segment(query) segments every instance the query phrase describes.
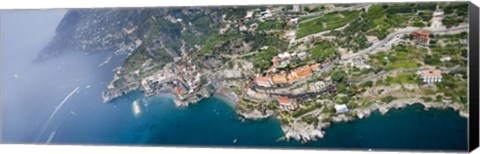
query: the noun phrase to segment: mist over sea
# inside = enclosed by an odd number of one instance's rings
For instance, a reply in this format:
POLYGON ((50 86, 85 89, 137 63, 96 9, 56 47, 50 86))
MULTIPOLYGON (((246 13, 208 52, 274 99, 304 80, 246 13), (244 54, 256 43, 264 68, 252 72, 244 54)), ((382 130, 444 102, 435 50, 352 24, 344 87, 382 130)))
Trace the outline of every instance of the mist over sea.
POLYGON ((288 142, 276 140, 284 135, 281 130, 279 121, 273 118, 256 121, 242 121, 236 114, 234 108, 220 99, 214 97, 203 100, 197 104, 184 108, 175 108, 170 96, 155 96, 145 99, 142 92, 134 92, 117 99, 108 104, 102 103, 101 92, 107 90, 107 84, 113 77, 112 70, 123 63, 118 58, 101 67, 97 66, 108 56, 109 51, 101 52, 87 56, 75 51, 67 51, 60 55, 41 63, 32 62, 54 35, 55 29, 66 10, 16 10, 14 11, 0 11, 0 32, 1 36, 0 55, 1 87, 0 91, 1 105, 1 142, 6 143, 62 144, 111 145, 154 145, 177 146, 229 146, 296 148, 327 148, 342 149, 346 148, 381 149, 465 150, 467 147, 467 120, 451 109, 442 110, 432 109, 425 111, 421 105, 414 105, 405 109, 393 110, 383 116, 376 111, 368 118, 346 123, 335 123, 326 129, 326 136, 318 141, 304 144, 293 141, 288 142), (136 113, 133 108, 139 109, 136 113))

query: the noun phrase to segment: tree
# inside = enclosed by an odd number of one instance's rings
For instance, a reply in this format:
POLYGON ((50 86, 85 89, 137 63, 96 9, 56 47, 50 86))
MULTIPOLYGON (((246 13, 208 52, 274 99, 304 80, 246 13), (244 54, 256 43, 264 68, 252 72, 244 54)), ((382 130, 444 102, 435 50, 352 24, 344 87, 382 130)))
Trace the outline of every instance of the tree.
POLYGON ((336 71, 332 73, 331 77, 334 81, 338 82, 342 82, 344 78, 346 75, 346 73, 342 71, 336 71))
POLYGON ((360 86, 364 88, 366 87, 370 87, 373 86, 373 82, 372 81, 368 81, 363 83, 360 85, 360 86))
POLYGON ((347 88, 345 84, 341 83, 339 84, 337 84, 336 87, 338 93, 346 93, 347 92, 347 88))
POLYGON ((413 26, 416 27, 421 27, 419 28, 424 27, 426 26, 424 22, 418 21, 416 22, 414 22, 413 26))

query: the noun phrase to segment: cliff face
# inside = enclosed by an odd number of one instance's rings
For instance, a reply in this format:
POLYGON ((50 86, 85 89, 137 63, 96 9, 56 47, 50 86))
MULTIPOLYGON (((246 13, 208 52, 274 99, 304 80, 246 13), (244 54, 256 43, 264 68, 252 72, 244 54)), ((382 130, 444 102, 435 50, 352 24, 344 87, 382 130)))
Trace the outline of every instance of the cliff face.
MULTIPOLYGON (((112 53, 110 58, 117 55, 127 55, 122 66, 116 72, 109 91, 104 95, 114 97, 138 89, 142 78, 164 68, 163 67, 166 63, 172 62, 174 58, 186 57, 195 57, 198 51, 209 37, 216 34, 224 21, 225 17, 230 18, 235 20, 244 16, 244 8, 127 8, 115 8, 111 9, 75 9, 69 10, 61 21, 56 30, 56 34, 50 43, 43 50, 35 61, 42 61, 62 54, 62 52, 70 51, 81 52, 85 54, 91 54, 96 52, 105 51, 112 53)), ((105 60, 100 66, 109 61, 105 60)))
MULTIPOLYGON (((209 16, 211 11, 209 9, 181 8, 113 8, 111 9, 75 9, 69 10, 61 21, 56 30, 56 35, 38 56, 37 60, 41 61, 58 55, 67 50, 73 50, 82 52, 88 54, 100 51, 114 51, 130 44, 136 44, 137 46, 142 43, 148 44, 148 46, 154 46, 154 44, 162 44, 163 47, 178 51, 181 46, 182 37, 180 32, 187 27, 190 34, 205 35, 210 32, 209 27, 215 24, 218 19, 214 17, 207 19, 205 23, 199 23, 195 25, 190 25, 191 23, 209 16), (180 23, 181 20, 185 22, 180 23)), ((150 56, 155 57, 153 51, 150 56)))
POLYGON ((127 27, 128 24, 136 24, 129 19, 129 16, 134 16, 139 13, 135 10, 105 9, 74 9, 68 11, 57 27, 55 36, 49 44, 43 50, 39 55, 37 60, 42 60, 59 55, 66 50, 76 50, 87 54, 92 53, 97 51, 114 50, 122 43, 128 43, 131 39, 126 39, 128 34, 121 30, 123 27, 127 27), (123 18, 125 20, 117 20, 123 18))
MULTIPOLYGON (((220 67, 227 58, 217 55, 236 55, 245 54, 259 49, 264 46, 271 46, 285 51, 289 42, 281 38, 283 31, 260 31, 250 30, 246 27, 256 27, 261 20, 245 20, 247 10, 253 10, 257 7, 226 7, 206 8, 185 7, 183 8, 123 8, 89 9, 73 9, 68 11, 58 26, 54 37, 39 55, 36 61, 43 61, 61 54, 67 51, 81 52, 87 54, 104 51, 113 53, 99 65, 107 63, 112 57, 117 56, 124 60, 122 66, 116 69, 114 77, 109 86, 109 90, 103 94, 105 100, 109 100, 140 88, 141 80, 163 69, 165 65, 174 61, 179 64, 198 66, 200 72, 208 71, 220 67)), ((260 6, 261 10, 266 9, 260 6)))

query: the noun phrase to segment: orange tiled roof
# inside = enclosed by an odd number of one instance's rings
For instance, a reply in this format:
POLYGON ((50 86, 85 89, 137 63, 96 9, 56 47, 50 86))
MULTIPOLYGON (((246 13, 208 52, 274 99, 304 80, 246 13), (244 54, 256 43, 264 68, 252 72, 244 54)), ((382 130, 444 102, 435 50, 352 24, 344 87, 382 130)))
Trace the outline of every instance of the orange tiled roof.
POLYGON ((440 77, 441 75, 441 71, 439 70, 427 70, 422 72, 423 77, 440 77))
POLYGON ((290 98, 278 96, 280 97, 277 98, 280 104, 288 104, 286 105, 290 104, 290 98))
POLYGON ((418 33, 422 35, 428 35, 432 32, 431 31, 423 29, 421 30, 419 30, 418 33))
POLYGON ((298 68, 293 71, 298 75, 296 76, 303 77, 304 77, 312 75, 312 68, 309 66, 303 66, 305 67, 298 68))
POLYGON ((272 81, 275 83, 286 83, 288 82, 287 77, 287 75, 285 74, 277 74, 272 77, 272 81))
POLYGON ((412 33, 413 35, 418 37, 419 36, 427 36, 428 38, 428 35, 432 32, 424 29, 423 29, 412 33))
POLYGON ((290 82, 295 81, 299 78, 291 74, 289 76, 288 74, 288 79, 290 82))
POLYGON ((174 88, 174 92, 177 94, 183 94, 184 91, 183 88, 177 87, 178 88, 174 88))
POLYGON ((267 77, 258 77, 254 80, 257 82, 268 82, 269 80, 269 78, 267 77))
POLYGON ((319 69, 321 65, 322 64, 316 63, 311 65, 310 64, 310 68, 313 70, 319 69))

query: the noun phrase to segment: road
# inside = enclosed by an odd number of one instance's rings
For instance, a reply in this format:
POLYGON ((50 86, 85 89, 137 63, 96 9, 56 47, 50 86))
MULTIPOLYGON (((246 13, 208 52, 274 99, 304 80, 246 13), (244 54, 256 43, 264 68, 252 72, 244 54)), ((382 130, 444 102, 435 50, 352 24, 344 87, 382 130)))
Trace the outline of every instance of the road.
POLYGON ((312 38, 312 37, 314 38, 320 36, 321 36, 328 33, 332 31, 339 31, 344 29, 350 25, 350 23, 347 23, 347 24, 341 27, 331 30, 322 31, 317 33, 307 35, 299 38, 293 41, 297 42, 301 42, 305 40, 306 39, 312 38))
POLYGON ((326 14, 338 11, 350 11, 365 8, 370 6, 372 4, 360 4, 352 6, 343 8, 336 8, 332 10, 330 10, 318 12, 311 13, 304 16, 304 17, 313 16, 317 16, 319 17, 315 17, 301 21, 299 22, 301 23, 308 22, 316 19, 321 17, 320 15, 326 14))
MULTIPOLYGON (((401 29, 397 30, 397 32, 390 34, 385 38, 366 49, 360 51, 346 57, 329 62, 323 64, 321 69, 313 75, 319 74, 323 72, 327 72, 332 69, 335 63, 346 61, 362 55, 370 53, 377 50, 377 48, 384 46, 395 38, 401 35, 411 33, 420 30, 421 28, 411 27, 401 29)), ((259 90, 271 94, 288 94, 297 93, 299 89, 291 91, 291 88, 299 85, 304 83, 312 77, 301 79, 293 84, 287 86, 275 88, 269 88, 257 86, 253 86, 254 90, 259 90)), ((397 69, 384 72, 371 76, 364 78, 358 82, 363 82, 368 81, 375 80, 384 75, 387 74, 404 71, 417 71, 425 68, 400 68, 402 69, 397 69)), ((449 29, 441 28, 423 28, 430 31, 435 34, 436 33, 453 33, 468 30, 468 25, 463 25, 455 27, 449 29)), ((350 82, 355 82, 354 80, 350 82)))
MULTIPOLYGON (((421 28, 412 27, 408 27, 406 28, 400 29, 396 32, 388 35, 387 37, 380 41, 374 44, 368 48, 357 52, 353 54, 346 57, 342 57, 343 60, 348 60, 376 50, 376 48, 382 47, 394 38, 404 34, 406 34, 414 32, 420 30, 421 28)), ((435 34, 436 33, 444 33, 448 32, 450 33, 455 32, 459 32, 464 31, 469 29, 468 25, 463 25, 455 27, 449 29, 441 28, 422 28, 428 30, 435 34)))
MULTIPOLYGON (((384 76, 384 75, 401 72, 405 72, 418 71, 432 69, 428 67, 419 67, 417 68, 401 68, 387 71, 383 71, 379 73, 365 78, 355 79, 352 78, 347 80, 348 82, 353 83, 362 83, 368 81, 375 81, 384 76)), ((444 72, 449 72, 460 68, 460 66, 456 65, 458 66, 447 68, 444 67, 439 69, 443 71, 444 72)))
MULTIPOLYGON (((323 72, 327 72, 332 69, 335 63, 342 62, 371 52, 377 50, 375 49, 381 47, 390 41, 397 36, 417 31, 421 28, 407 27, 389 35, 385 38, 366 49, 358 52, 346 58, 344 58, 323 64, 321 69, 316 73, 313 76, 317 74, 321 74, 323 72)), ((296 86, 302 84, 310 79, 312 77, 301 79, 293 84, 287 86, 275 88, 256 87, 258 88, 256 89, 263 90, 270 90, 275 89, 275 92, 278 93, 292 92, 291 88, 296 86)), ((456 27, 455 27, 448 29, 442 29, 424 28, 431 31, 433 33, 457 32, 461 31, 468 30, 468 25, 464 25, 456 27)), ((401 70, 390 70, 393 71, 408 71, 411 69, 403 69, 405 70, 399 69, 401 70)), ((365 80, 369 79, 369 77, 368 76, 365 80)), ((416 69, 412 69, 413 72, 416 69)), ((390 73, 388 72, 383 72, 386 73, 390 73)))

